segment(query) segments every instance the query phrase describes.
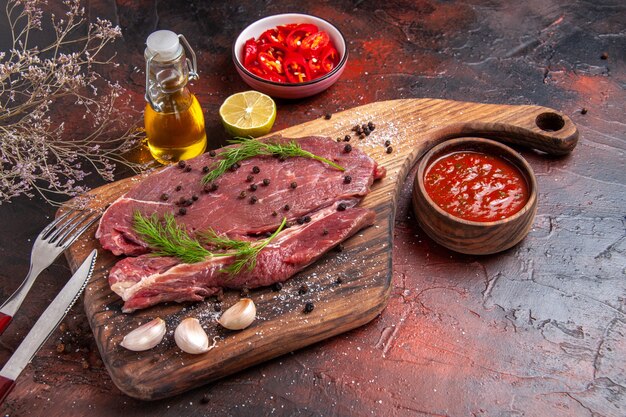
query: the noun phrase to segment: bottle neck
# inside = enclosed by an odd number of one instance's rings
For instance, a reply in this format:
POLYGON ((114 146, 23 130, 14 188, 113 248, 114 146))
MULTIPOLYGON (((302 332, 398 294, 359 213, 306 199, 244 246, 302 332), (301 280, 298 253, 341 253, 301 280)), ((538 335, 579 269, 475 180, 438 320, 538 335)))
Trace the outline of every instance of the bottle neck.
POLYGON ((188 96, 189 92, 186 86, 189 79, 189 70, 187 60, 183 52, 179 56, 171 60, 164 61, 158 60, 158 56, 146 56, 146 69, 147 73, 146 82, 146 99, 155 111, 166 111, 164 107, 171 96, 188 96))

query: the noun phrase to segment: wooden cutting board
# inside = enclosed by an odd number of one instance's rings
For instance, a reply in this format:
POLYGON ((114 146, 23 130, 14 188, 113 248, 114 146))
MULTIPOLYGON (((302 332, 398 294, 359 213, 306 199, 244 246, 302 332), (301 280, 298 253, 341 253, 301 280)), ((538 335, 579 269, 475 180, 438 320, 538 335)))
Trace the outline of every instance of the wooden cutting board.
MULTIPOLYGON (((393 226, 397 199, 407 173, 420 156, 431 147, 449 138, 465 136, 485 137, 535 148, 554 155, 566 154, 576 146, 578 130, 568 117, 545 107, 480 104, 433 99, 407 99, 372 103, 332 115, 331 119, 318 119, 274 133, 289 137, 320 135, 336 138, 352 134, 351 144, 362 149, 387 169, 387 177, 376 183, 361 205, 374 209, 377 214, 375 225, 363 230, 345 242, 342 252, 334 250, 287 282, 279 293, 266 288, 251 291, 250 296, 257 306, 257 319, 250 328, 237 332, 227 331, 217 326, 213 300, 187 305, 174 304, 157 306, 131 314, 121 313, 122 301, 108 288, 107 273, 119 258, 102 249, 94 237, 95 227, 65 253, 73 271, 93 248, 100 249, 95 272, 85 292, 85 309, 103 360, 115 384, 124 392, 133 397, 149 400, 172 396, 262 362, 358 327, 370 321, 384 309, 391 291, 393 226), (185 317, 197 317, 217 345, 211 352, 196 356, 183 353, 174 344, 173 332, 177 324, 185 317), (130 330, 156 317, 166 319, 168 331, 162 343, 152 350, 138 353, 129 351, 118 345, 130 330), (352 126, 369 122, 375 123, 376 129, 364 139, 355 138, 352 126), (314 302, 315 310, 307 315, 302 311, 306 302, 314 302), (306 282, 310 291, 301 295, 297 291, 306 282), (391 141, 392 153, 387 153, 383 142, 391 141)), ((140 181, 139 176, 112 183, 89 192, 91 208, 102 209, 140 181)), ((241 297, 237 291, 227 291, 221 304, 224 310, 241 297)))

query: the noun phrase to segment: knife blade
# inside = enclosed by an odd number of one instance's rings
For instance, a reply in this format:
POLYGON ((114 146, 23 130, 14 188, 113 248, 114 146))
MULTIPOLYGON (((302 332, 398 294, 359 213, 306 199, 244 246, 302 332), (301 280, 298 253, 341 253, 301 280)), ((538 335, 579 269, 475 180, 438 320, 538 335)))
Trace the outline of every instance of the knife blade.
POLYGON ((98 251, 94 249, 77 270, 59 293, 45 310, 8 361, 0 371, 0 402, 1 404, 15 385, 16 379, 57 327, 78 298, 87 284, 93 272, 98 251))

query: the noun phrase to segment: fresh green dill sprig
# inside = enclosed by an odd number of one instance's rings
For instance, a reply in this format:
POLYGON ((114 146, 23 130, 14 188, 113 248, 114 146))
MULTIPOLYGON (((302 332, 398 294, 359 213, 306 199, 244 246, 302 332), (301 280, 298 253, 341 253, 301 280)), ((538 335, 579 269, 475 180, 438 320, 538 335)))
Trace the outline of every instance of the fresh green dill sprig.
POLYGON ((234 262, 219 271, 233 275, 240 272, 245 267, 251 271, 256 265, 256 259, 261 250, 271 242, 284 228, 286 224, 286 218, 284 218, 280 226, 272 235, 267 238, 256 242, 252 242, 230 239, 224 236, 219 236, 214 230, 210 229, 206 232, 198 233, 200 240, 190 237, 185 227, 177 224, 172 214, 165 213, 162 220, 155 214, 149 217, 143 216, 139 211, 135 210, 133 228, 152 250, 153 256, 168 256, 175 257, 186 263, 195 263, 203 261, 208 257, 220 257, 231 256, 235 258, 234 262), (202 243, 210 244, 219 250, 225 250, 225 252, 212 252, 205 248, 202 243))
POLYGON ((228 142, 239 146, 226 149, 217 156, 221 159, 216 165, 202 180, 203 184, 213 181, 218 178, 228 170, 237 162, 257 156, 264 156, 273 155, 284 158, 293 157, 303 157, 313 159, 329 165, 341 171, 346 171, 343 167, 323 157, 314 154, 301 148, 297 142, 293 141, 286 144, 273 143, 243 138, 236 138, 228 142))
POLYGON ((173 214, 165 213, 162 222, 156 214, 149 217, 145 217, 138 211, 134 211, 134 219, 133 228, 148 245, 153 250, 152 254, 156 256, 170 256, 175 257, 186 263, 197 263, 214 254, 202 246, 199 241, 189 236, 185 228, 178 225, 175 220, 173 214))
POLYGON ((286 224, 286 218, 284 218, 277 230, 270 236, 260 241, 253 243, 245 241, 235 240, 230 239, 224 236, 218 236, 211 228, 206 232, 199 234, 200 238, 205 242, 214 246, 217 248, 230 250, 236 253, 235 261, 220 271, 233 275, 238 274, 245 266, 249 272, 256 266, 256 259, 261 250, 271 242, 284 228, 286 224))

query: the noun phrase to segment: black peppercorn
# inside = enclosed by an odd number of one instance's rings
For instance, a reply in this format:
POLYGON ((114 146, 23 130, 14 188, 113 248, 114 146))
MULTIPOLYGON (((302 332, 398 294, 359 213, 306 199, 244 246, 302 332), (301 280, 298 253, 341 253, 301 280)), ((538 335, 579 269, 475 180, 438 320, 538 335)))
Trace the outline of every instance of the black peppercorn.
POLYGON ((371 130, 369 131, 373 131, 375 129, 375 125, 374 123, 370 121, 369 123, 368 121, 368 128, 371 130))
POLYGON ((342 140, 342 139, 338 137, 337 139, 336 137, 336 142, 341 142, 342 140))
POLYGON ((290 187, 293 189, 297 188, 297 183, 294 181, 290 183, 290 187))
POLYGON ((283 287, 283 284, 281 282, 277 282, 272 285, 272 290, 276 292, 280 291, 283 287))
POLYGON ((178 167, 181 168, 185 168, 186 164, 187 163, 183 160, 180 160, 178 163, 178 167))
POLYGON ((290 210, 290 206, 291 205, 287 204, 283 207, 285 211, 286 211, 290 210))
POLYGON ((252 171, 252 172, 256 174, 260 173, 260 168, 258 166, 253 166, 252 171))
POLYGON ((194 201, 196 201, 200 198, 196 195, 192 195, 191 199, 194 201))
POLYGON ((192 169, 193 168, 189 165, 188 165, 184 168, 184 172, 190 172, 192 169))
POLYGON ((298 293, 301 295, 303 295, 307 293, 309 289, 307 285, 305 284, 304 284, 299 288, 298 293))
POLYGON ((366 137, 365 133, 361 132, 359 135, 360 140, 361 139, 364 139, 366 137))
POLYGON ((344 177, 344 181, 342 181, 346 184, 350 184, 352 180, 351 176, 349 175, 345 175, 344 177))
POLYGON ((240 166, 238 163, 234 163, 230 168, 233 172, 237 170, 240 166))
POLYGON ((327 121, 328 120, 331 119, 332 115, 333 114, 327 113, 326 113, 324 117, 327 121))
POLYGON ((339 203, 337 207, 337 211, 345 211, 347 207, 345 203, 339 203))
POLYGON ((270 214, 274 217, 275 217, 279 214, 275 211, 274 211, 270 214))
POLYGON ((214 311, 218 312, 221 311, 222 307, 221 309, 221 304, 219 303, 215 303, 214 306, 214 311))
POLYGON ((186 207, 188 207, 192 205, 193 204, 193 200, 191 199, 187 199, 183 202, 183 206, 186 207))
POLYGON ((257 185, 253 183, 253 184, 250 185, 249 189, 252 191, 256 191, 257 189, 257 185))
POLYGON ((386 153, 388 153, 389 154, 393 152, 393 149, 390 145, 388 148, 387 146, 386 153))
POLYGON ((304 224, 304 218, 302 217, 299 218, 295 221, 300 225, 304 224))
POLYGON ((251 196, 249 202, 250 200, 250 204, 254 204, 257 203, 258 199, 255 195, 251 196))
POLYGON ((307 302, 305 305, 303 312, 308 314, 309 313, 313 311, 315 307, 313 303, 311 302, 307 302))
POLYGON ((344 280, 340 277, 338 277, 335 282, 338 284, 341 284, 343 281, 344 280))
POLYGON ((254 176, 250 175, 249 174, 246 178, 247 183, 248 182, 252 182, 254 180, 254 176))
POLYGON ((175 191, 179 191, 183 188, 181 187, 183 186, 179 185, 175 187, 175 191))
POLYGON ((161 198, 162 201, 167 201, 169 199, 169 195, 167 193, 163 193, 160 198, 161 198))
POLYGON ((328 235, 329 233, 330 232, 326 229, 324 229, 322 233, 324 236, 328 235))
POLYGON ((607 60, 609 56, 610 55, 606 52, 603 52, 600 57, 603 60, 607 60))
POLYGON ((215 157, 216 156, 216 152, 213 150, 212 149, 209 153, 209 154, 211 157, 215 157))
POLYGON ((204 173, 208 173, 209 172, 209 168, 208 166, 204 166, 202 169, 203 174, 204 173))
POLYGON ((344 152, 348 153, 352 151, 352 146, 350 144, 346 144, 344 147, 344 152))
POLYGON ((360 126, 356 125, 352 127, 351 130, 352 131, 356 132, 359 128, 359 127, 360 126))
POLYGON ((346 142, 349 142, 351 138, 351 136, 349 135, 345 135, 344 139, 342 139, 346 142))
POLYGON ((270 179, 266 179, 268 178, 264 179, 263 180, 262 182, 264 186, 268 186, 270 183, 270 179))
POLYGON ((240 200, 241 199, 245 198, 247 194, 246 195, 246 191, 241 191, 239 195, 240 200))
POLYGON ((187 209, 183 207, 180 207, 178 211, 180 215, 185 215, 187 213, 187 209))
POLYGON ((305 223, 309 223, 311 221, 311 217, 307 215, 303 217, 303 219, 305 223))
POLYGON ((370 130, 366 125, 364 129, 363 128, 363 132, 365 135, 369 135, 371 132, 370 130))
POLYGON ((588 111, 587 108, 582 108, 580 111, 580 112, 582 115, 587 114, 588 111))
POLYGON ((391 145, 391 141, 390 140, 386 140, 384 143, 384 144, 385 147, 389 147, 391 145))

